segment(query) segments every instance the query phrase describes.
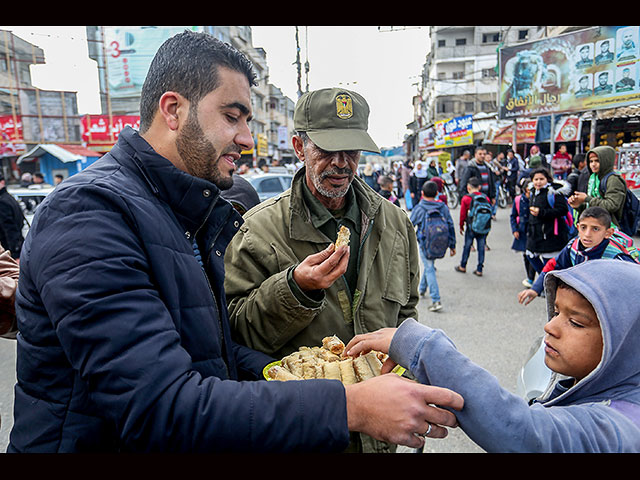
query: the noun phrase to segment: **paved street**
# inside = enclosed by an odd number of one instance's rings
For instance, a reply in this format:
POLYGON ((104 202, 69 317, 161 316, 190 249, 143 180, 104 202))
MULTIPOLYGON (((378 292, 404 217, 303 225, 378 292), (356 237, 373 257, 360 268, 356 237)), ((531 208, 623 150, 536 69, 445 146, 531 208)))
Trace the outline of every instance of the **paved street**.
MULTIPOLYGON (((443 329, 453 340, 459 349, 474 361, 494 374, 505 388, 515 392, 517 373, 532 344, 541 333, 545 318, 544 302, 538 299, 526 307, 518 304, 515 294, 523 288, 521 284, 524 274, 521 255, 510 250, 511 238, 508 220, 508 209, 498 210, 498 216, 487 242, 492 249, 486 253, 484 276, 480 278, 468 273, 463 275, 453 270, 460 258, 462 247, 462 238, 458 235, 458 248, 455 257, 447 257, 436 262, 438 278, 444 309, 434 314, 426 309, 430 303, 428 297, 420 301, 419 320, 431 326, 443 329)), ((0 339, 0 413, 2 420, 0 435, 0 451, 5 452, 12 421, 13 387, 15 380, 15 342, 0 339)), ((425 452, 483 452, 457 428, 445 440, 428 440, 425 452)), ((472 253, 468 267, 469 273, 475 268, 476 254, 472 253)), ((458 220, 459 208, 453 211, 454 222, 458 220)), ((401 453, 412 451, 400 448, 401 453)))

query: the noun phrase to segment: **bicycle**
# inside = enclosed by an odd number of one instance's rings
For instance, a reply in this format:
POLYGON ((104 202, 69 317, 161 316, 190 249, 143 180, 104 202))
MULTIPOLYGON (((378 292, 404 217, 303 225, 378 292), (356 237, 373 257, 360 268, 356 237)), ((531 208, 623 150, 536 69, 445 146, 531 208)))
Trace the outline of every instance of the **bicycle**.
POLYGON ((506 208, 512 201, 511 195, 508 188, 505 184, 507 182, 501 182, 498 189, 498 196, 497 200, 499 208, 506 208))
POLYGON ((444 190, 447 197, 447 204, 450 209, 455 209, 459 204, 459 198, 456 186, 453 178, 451 174, 447 173, 442 173, 441 177, 444 181, 444 190))

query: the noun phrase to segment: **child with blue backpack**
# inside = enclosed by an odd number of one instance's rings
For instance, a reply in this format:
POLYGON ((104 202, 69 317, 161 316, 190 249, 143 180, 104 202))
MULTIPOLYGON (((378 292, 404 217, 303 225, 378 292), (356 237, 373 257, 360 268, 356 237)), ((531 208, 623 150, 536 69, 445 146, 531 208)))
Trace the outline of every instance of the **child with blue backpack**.
POLYGON ((579 218, 578 225, 578 236, 570 240, 557 256, 547 262, 535 283, 528 289, 521 291, 518 296, 519 302, 526 305, 541 294, 544 288, 544 278, 549 271, 562 270, 589 260, 602 259, 616 259, 640 264, 640 252, 634 247, 632 238, 620 231, 611 223, 612 219, 610 214, 604 207, 594 206, 583 211, 579 218))
POLYGON ((451 256, 455 255, 456 237, 454 224, 446 203, 436 200, 438 193, 438 185, 432 181, 428 181, 423 184, 420 201, 412 210, 410 219, 416 230, 420 254, 423 264, 423 271, 419 285, 419 292, 421 296, 425 296, 428 285, 432 303, 428 310, 436 312, 442 309, 441 299, 436 276, 435 260, 444 257, 448 248, 451 256))
POLYGON ((460 221, 460 233, 464 235, 464 245, 460 265, 455 267, 455 270, 461 273, 466 273, 466 267, 474 240, 475 240, 477 245, 478 261, 476 270, 473 273, 477 276, 483 276, 486 238, 491 228, 492 213, 491 202, 489 198, 481 192, 481 185, 479 179, 475 177, 471 177, 467 183, 467 194, 461 200, 460 221))

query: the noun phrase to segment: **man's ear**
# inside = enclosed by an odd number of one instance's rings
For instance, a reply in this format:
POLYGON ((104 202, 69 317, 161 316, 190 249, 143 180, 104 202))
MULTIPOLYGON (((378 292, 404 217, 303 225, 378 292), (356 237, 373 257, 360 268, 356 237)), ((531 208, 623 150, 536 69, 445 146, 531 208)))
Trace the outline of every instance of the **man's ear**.
POLYGON ((292 145, 294 149, 294 151, 296 155, 300 161, 304 162, 305 158, 303 141, 301 137, 295 134, 292 138, 292 145))
POLYGON ((163 119, 168 128, 174 131, 178 130, 181 124, 185 122, 188 115, 189 103, 183 96, 176 92, 168 91, 161 96, 158 107, 158 113, 163 119))

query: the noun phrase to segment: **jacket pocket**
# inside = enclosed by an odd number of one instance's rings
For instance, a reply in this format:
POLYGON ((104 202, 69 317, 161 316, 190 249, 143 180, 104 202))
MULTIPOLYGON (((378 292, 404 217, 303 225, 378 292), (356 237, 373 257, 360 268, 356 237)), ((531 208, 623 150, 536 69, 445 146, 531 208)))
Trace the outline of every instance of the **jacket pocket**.
POLYGON ((386 265, 382 295, 383 299, 404 305, 408 303, 410 296, 410 270, 408 240, 396 230, 393 242, 386 265))

